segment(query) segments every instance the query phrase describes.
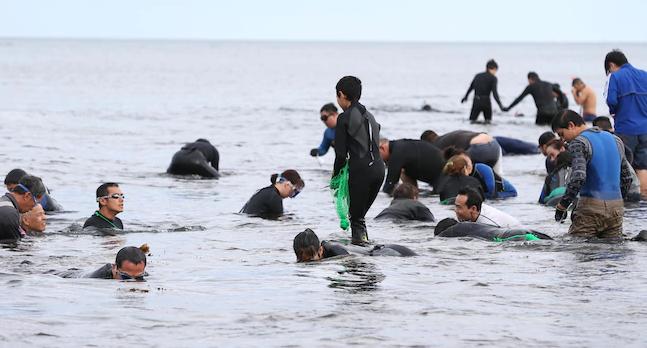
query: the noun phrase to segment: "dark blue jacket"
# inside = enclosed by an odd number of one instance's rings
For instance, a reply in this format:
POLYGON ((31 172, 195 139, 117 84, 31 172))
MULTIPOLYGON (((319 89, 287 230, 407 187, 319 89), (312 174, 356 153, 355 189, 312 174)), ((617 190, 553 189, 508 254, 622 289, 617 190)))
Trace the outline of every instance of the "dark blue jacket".
POLYGON ((324 132, 322 141, 318 148, 318 155, 321 156, 325 155, 328 151, 330 147, 331 146, 332 146, 335 139, 335 128, 327 128, 324 132))
POLYGON ((628 63, 626 63, 617 71, 611 74, 608 84, 607 97, 607 102, 610 114, 615 114, 615 130, 618 134, 633 135, 647 134, 647 72, 635 68, 628 63))

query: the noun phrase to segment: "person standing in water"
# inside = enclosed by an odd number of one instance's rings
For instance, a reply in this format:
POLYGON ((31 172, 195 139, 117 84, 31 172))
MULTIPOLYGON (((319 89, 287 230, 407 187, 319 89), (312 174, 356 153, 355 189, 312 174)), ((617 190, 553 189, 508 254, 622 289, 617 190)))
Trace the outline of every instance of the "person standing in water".
POLYGON ((312 157, 322 156, 326 154, 331 146, 334 147, 335 131, 338 115, 338 110, 336 106, 332 103, 328 103, 323 105, 320 111, 320 117, 321 121, 325 124, 326 130, 324 131, 322 140, 318 148, 311 149, 310 154, 312 157))
POLYGON ((305 184, 296 170, 289 169, 279 174, 273 174, 270 178, 271 185, 261 189, 252 196, 241 210, 240 213, 243 213, 268 219, 273 219, 283 215, 283 199, 288 198, 295 198, 301 191, 304 188, 305 184))
POLYGON ((582 110, 582 116, 586 122, 592 122, 596 117, 596 95, 593 89, 585 84, 580 78, 575 78, 572 82, 572 94, 576 104, 581 106, 582 110))
POLYGON ((96 191, 96 202, 98 203, 99 209, 89 218, 85 221, 83 229, 91 227, 97 228, 118 229, 123 230, 123 223, 116 215, 124 211, 124 201, 125 197, 118 184, 116 183, 104 183, 99 186, 96 191))
POLYGON ((528 84, 524 91, 507 107, 502 109, 505 113, 511 109, 524 99, 527 95, 531 95, 533 97, 537 110, 535 125, 550 125, 552 120, 558 112, 558 108, 553 91, 553 84, 549 82, 541 80, 536 72, 529 72, 527 76, 528 84))
POLYGON ((385 175, 385 165, 379 153, 380 126, 370 112, 359 102, 362 91, 361 80, 353 76, 345 76, 340 79, 336 86, 337 103, 344 111, 338 118, 335 133, 335 152, 336 156, 333 171, 333 177, 337 176, 348 161, 348 167, 349 179, 348 183, 350 200, 349 208, 350 222, 352 234, 352 243, 361 245, 368 242, 368 235, 365 222, 365 215, 374 201, 379 191, 385 175))
POLYGON ((503 109, 497 89, 497 82, 496 73, 498 69, 498 64, 492 59, 486 63, 486 71, 478 74, 474 77, 461 103, 465 103, 466 102, 471 91, 474 90, 474 97, 472 107, 470 114, 470 123, 476 123, 478 117, 481 112, 483 113, 486 125, 487 124, 491 123, 492 115, 492 109, 490 97, 490 94, 492 94, 500 109, 503 109))

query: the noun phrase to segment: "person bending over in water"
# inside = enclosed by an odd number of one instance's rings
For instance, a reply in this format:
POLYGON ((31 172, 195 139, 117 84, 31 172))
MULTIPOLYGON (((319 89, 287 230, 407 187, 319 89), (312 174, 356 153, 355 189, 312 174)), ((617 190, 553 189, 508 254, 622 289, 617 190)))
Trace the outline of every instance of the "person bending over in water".
MULTIPOLYGON (((315 232, 308 228, 296 235, 293 241, 293 248, 298 262, 306 262, 315 261, 336 256, 351 255, 345 246, 337 243, 325 241, 320 241, 315 232)), ((417 254, 409 248, 400 245, 390 244, 378 245, 367 249, 354 247, 352 251, 360 254, 372 256, 416 256, 417 254)))
POLYGON ((553 95, 555 98, 558 110, 558 113, 568 109, 569 102, 567 97, 563 91, 561 89, 560 85, 556 83, 552 84, 553 95))
POLYGON ((348 165, 349 212, 353 244, 363 244, 368 243, 368 235, 365 220, 365 215, 375 200, 384 179, 385 166, 379 152, 380 126, 370 112, 359 102, 362 90, 362 82, 355 76, 344 76, 337 82, 336 89, 337 103, 344 111, 338 118, 335 137, 335 159, 333 171, 333 178, 337 176, 347 163, 348 165))
POLYGON ((551 141, 559 139, 557 135, 551 131, 549 131, 541 134, 538 140, 538 147, 542 154, 546 156, 545 163, 546 173, 549 174, 554 170, 555 164, 547 154, 547 149, 548 145, 551 141))
POLYGON ((456 216, 459 221, 469 221, 497 227, 509 228, 521 225, 519 221, 510 215, 488 205, 483 202, 483 197, 480 192, 469 187, 459 190, 454 203, 456 216))
POLYGON ((170 165, 167 170, 167 174, 180 175, 198 175, 207 178, 218 178, 220 175, 218 171, 219 165, 219 154, 216 148, 206 139, 197 139, 195 142, 187 144, 174 154, 170 165))
POLYGON ((295 198, 303 189, 305 185, 299 174, 296 170, 289 169, 280 174, 273 174, 270 179, 271 185, 261 189, 252 196, 241 210, 240 213, 243 213, 270 219, 280 217, 283 213, 283 199, 288 198, 295 198))
POLYGON ((504 228, 472 222, 459 222, 454 219, 447 218, 438 222, 434 230, 434 235, 438 237, 448 237, 452 238, 461 237, 469 237, 498 242, 517 240, 553 240, 550 236, 534 230, 523 228, 504 228))
POLYGON ((85 222, 83 228, 89 228, 89 227, 105 229, 124 229, 122 222, 116 215, 124 211, 124 201, 125 197, 118 184, 116 183, 104 183, 99 186, 96 191, 96 202, 98 203, 99 209, 90 217, 85 222))
POLYGON ((442 150, 451 146, 464 151, 468 154, 475 163, 484 163, 491 167, 497 174, 502 175, 502 166, 501 164, 502 150, 499 144, 493 137, 486 133, 482 133, 463 130, 457 130, 440 136, 432 130, 426 130, 421 134, 421 139, 432 143, 442 150))
POLYGON ((500 109, 503 109, 497 89, 497 79, 495 75, 498 70, 498 64, 492 59, 486 63, 486 71, 478 74, 474 77, 461 103, 466 102, 471 91, 474 90, 474 96, 472 108, 470 114, 470 122, 475 124, 481 111, 484 115, 485 123, 487 124, 491 123, 492 115, 492 107, 490 98, 490 94, 492 94, 500 109))
POLYGON ((428 221, 434 221, 434 217, 430 210, 425 205, 418 201, 418 189, 414 186, 408 183, 402 183, 397 186, 393 192, 393 199, 390 205, 375 217, 375 219, 409 220, 428 221))
POLYGON ((565 192, 566 188, 566 184, 571 174, 570 168, 572 160, 570 153, 566 150, 566 146, 561 140, 553 139, 547 144, 546 151, 547 156, 555 166, 552 172, 547 175, 539 199, 539 203, 552 207, 555 207, 565 192))
POLYGON ((325 155, 328 151, 331 146, 334 147, 335 133, 335 129, 337 122, 338 114, 338 110, 336 106, 332 103, 327 104, 323 105, 320 111, 320 117, 321 121, 325 124, 327 128, 324 132, 322 141, 318 148, 314 148, 310 151, 310 155, 314 157, 321 156, 325 155))
POLYGON ((420 140, 403 139, 391 141, 385 138, 380 139, 379 152, 381 157, 387 164, 388 171, 382 191, 391 194, 396 184, 401 180, 417 187, 418 180, 434 185, 440 177, 445 162, 439 149, 435 146, 427 142, 420 140))
POLYGON ((553 91, 553 84, 549 82, 540 80, 538 74, 534 72, 529 72, 527 76, 528 84, 522 93, 507 107, 502 110, 504 111, 508 111, 519 103, 529 94, 533 97, 537 110, 536 120, 535 121, 536 125, 550 125, 552 120, 558 112, 558 108, 553 91))
POLYGON ((475 163, 472 167, 472 162, 470 157, 465 151, 457 149, 453 147, 450 147, 444 150, 444 157, 448 159, 456 155, 463 156, 468 163, 468 170, 472 171, 468 174, 475 178, 480 182, 482 191, 486 199, 504 199, 518 196, 516 189, 510 182, 494 172, 492 168, 483 163, 475 163))
POLYGON ((470 187, 476 190, 481 190, 481 184, 478 179, 469 176, 473 168, 471 161, 468 156, 455 155, 448 160, 443 170, 445 176, 439 180, 439 184, 437 190, 435 190, 440 196, 441 204, 451 204, 460 190, 466 187, 470 187))
POLYGON ((119 250, 116 256, 115 263, 108 263, 91 273, 80 273, 78 269, 73 269, 58 273, 58 275, 64 278, 86 278, 107 279, 126 280, 145 281, 145 276, 149 276, 145 271, 147 263, 146 254, 150 252, 147 243, 139 247, 128 246, 119 250))

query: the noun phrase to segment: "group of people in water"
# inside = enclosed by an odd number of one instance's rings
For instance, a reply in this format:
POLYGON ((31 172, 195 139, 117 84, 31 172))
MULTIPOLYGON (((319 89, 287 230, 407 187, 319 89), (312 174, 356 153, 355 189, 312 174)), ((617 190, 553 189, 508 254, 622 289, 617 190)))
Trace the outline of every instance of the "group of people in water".
MULTIPOLYGON (((456 217, 439 221, 433 233, 440 237, 472 237, 492 241, 552 239, 547 234, 524 228, 517 219, 485 203, 485 199, 503 199, 517 196, 517 191, 510 181, 503 177, 502 158, 504 154, 542 154, 546 156, 546 178, 538 202, 555 208, 555 221, 564 221, 570 209, 572 221, 569 231, 574 236, 605 238, 621 238, 625 201, 647 200, 647 72, 632 67, 622 52, 614 50, 605 56, 604 67, 609 79, 606 97, 610 113, 614 115, 615 130, 609 117, 596 116, 595 93, 579 79, 573 79, 573 97, 583 108, 582 115, 567 108, 567 99, 556 85, 540 80, 535 72, 528 73, 528 87, 507 107, 503 107, 497 91, 497 63, 491 60, 486 63, 486 71, 475 76, 462 102, 474 91, 470 120, 475 121, 482 112, 486 123, 492 121, 491 94, 503 111, 508 111, 529 94, 533 96, 537 109, 536 124, 551 126, 552 130, 541 135, 537 145, 513 138, 495 137, 483 132, 459 130, 440 135, 432 130, 425 130, 418 139, 402 139, 390 140, 380 136, 381 127, 371 112, 361 103, 362 83, 356 76, 344 76, 335 86, 337 104, 343 109, 341 114, 332 102, 320 108, 320 119, 326 126, 321 144, 310 151, 310 156, 324 156, 333 146, 335 154, 332 178, 347 170, 348 210, 352 245, 321 241, 314 231, 307 229, 294 237, 293 246, 297 261, 302 262, 349 254, 411 256, 416 254, 410 248, 394 244, 372 245, 368 237, 366 215, 380 190, 394 197, 392 203, 375 218, 435 222, 434 214, 418 200, 419 193, 418 182, 428 183, 442 204, 453 205, 456 217)), ((0 198, 0 240, 17 241, 30 232, 43 232, 46 226, 46 211, 62 210, 40 178, 15 168, 4 178, 8 193, 0 198)), ((297 197, 306 185, 297 170, 289 169, 270 177, 270 185, 255 192, 239 212, 265 218, 275 218, 283 214, 283 199, 297 197)), ((174 175, 196 175, 206 178, 219 178, 219 152, 207 139, 198 139, 181 148, 172 158, 166 173, 174 175)), ((125 247, 118 252, 114 264, 107 264, 92 273, 69 271, 62 276, 144 280, 148 246, 138 247, 125 247)), ((85 221, 83 228, 123 229, 124 225, 117 215, 123 211, 125 196, 118 184, 109 182, 100 185, 96 191, 97 210, 85 221)))

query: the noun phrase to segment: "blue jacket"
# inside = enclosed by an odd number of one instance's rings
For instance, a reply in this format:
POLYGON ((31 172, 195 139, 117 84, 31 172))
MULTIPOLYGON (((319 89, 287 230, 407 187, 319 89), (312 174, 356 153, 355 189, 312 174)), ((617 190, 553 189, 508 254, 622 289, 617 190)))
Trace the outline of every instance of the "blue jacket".
POLYGON ((319 147, 318 148, 318 155, 321 156, 325 155, 328 151, 330 147, 331 146, 332 146, 335 139, 335 128, 327 128, 324 132, 322 141, 319 147))
POLYGON ((607 97, 607 102, 610 114, 615 114, 615 130, 618 134, 633 135, 647 134, 647 72, 635 68, 628 63, 626 63, 617 71, 611 74, 608 84, 607 97))

